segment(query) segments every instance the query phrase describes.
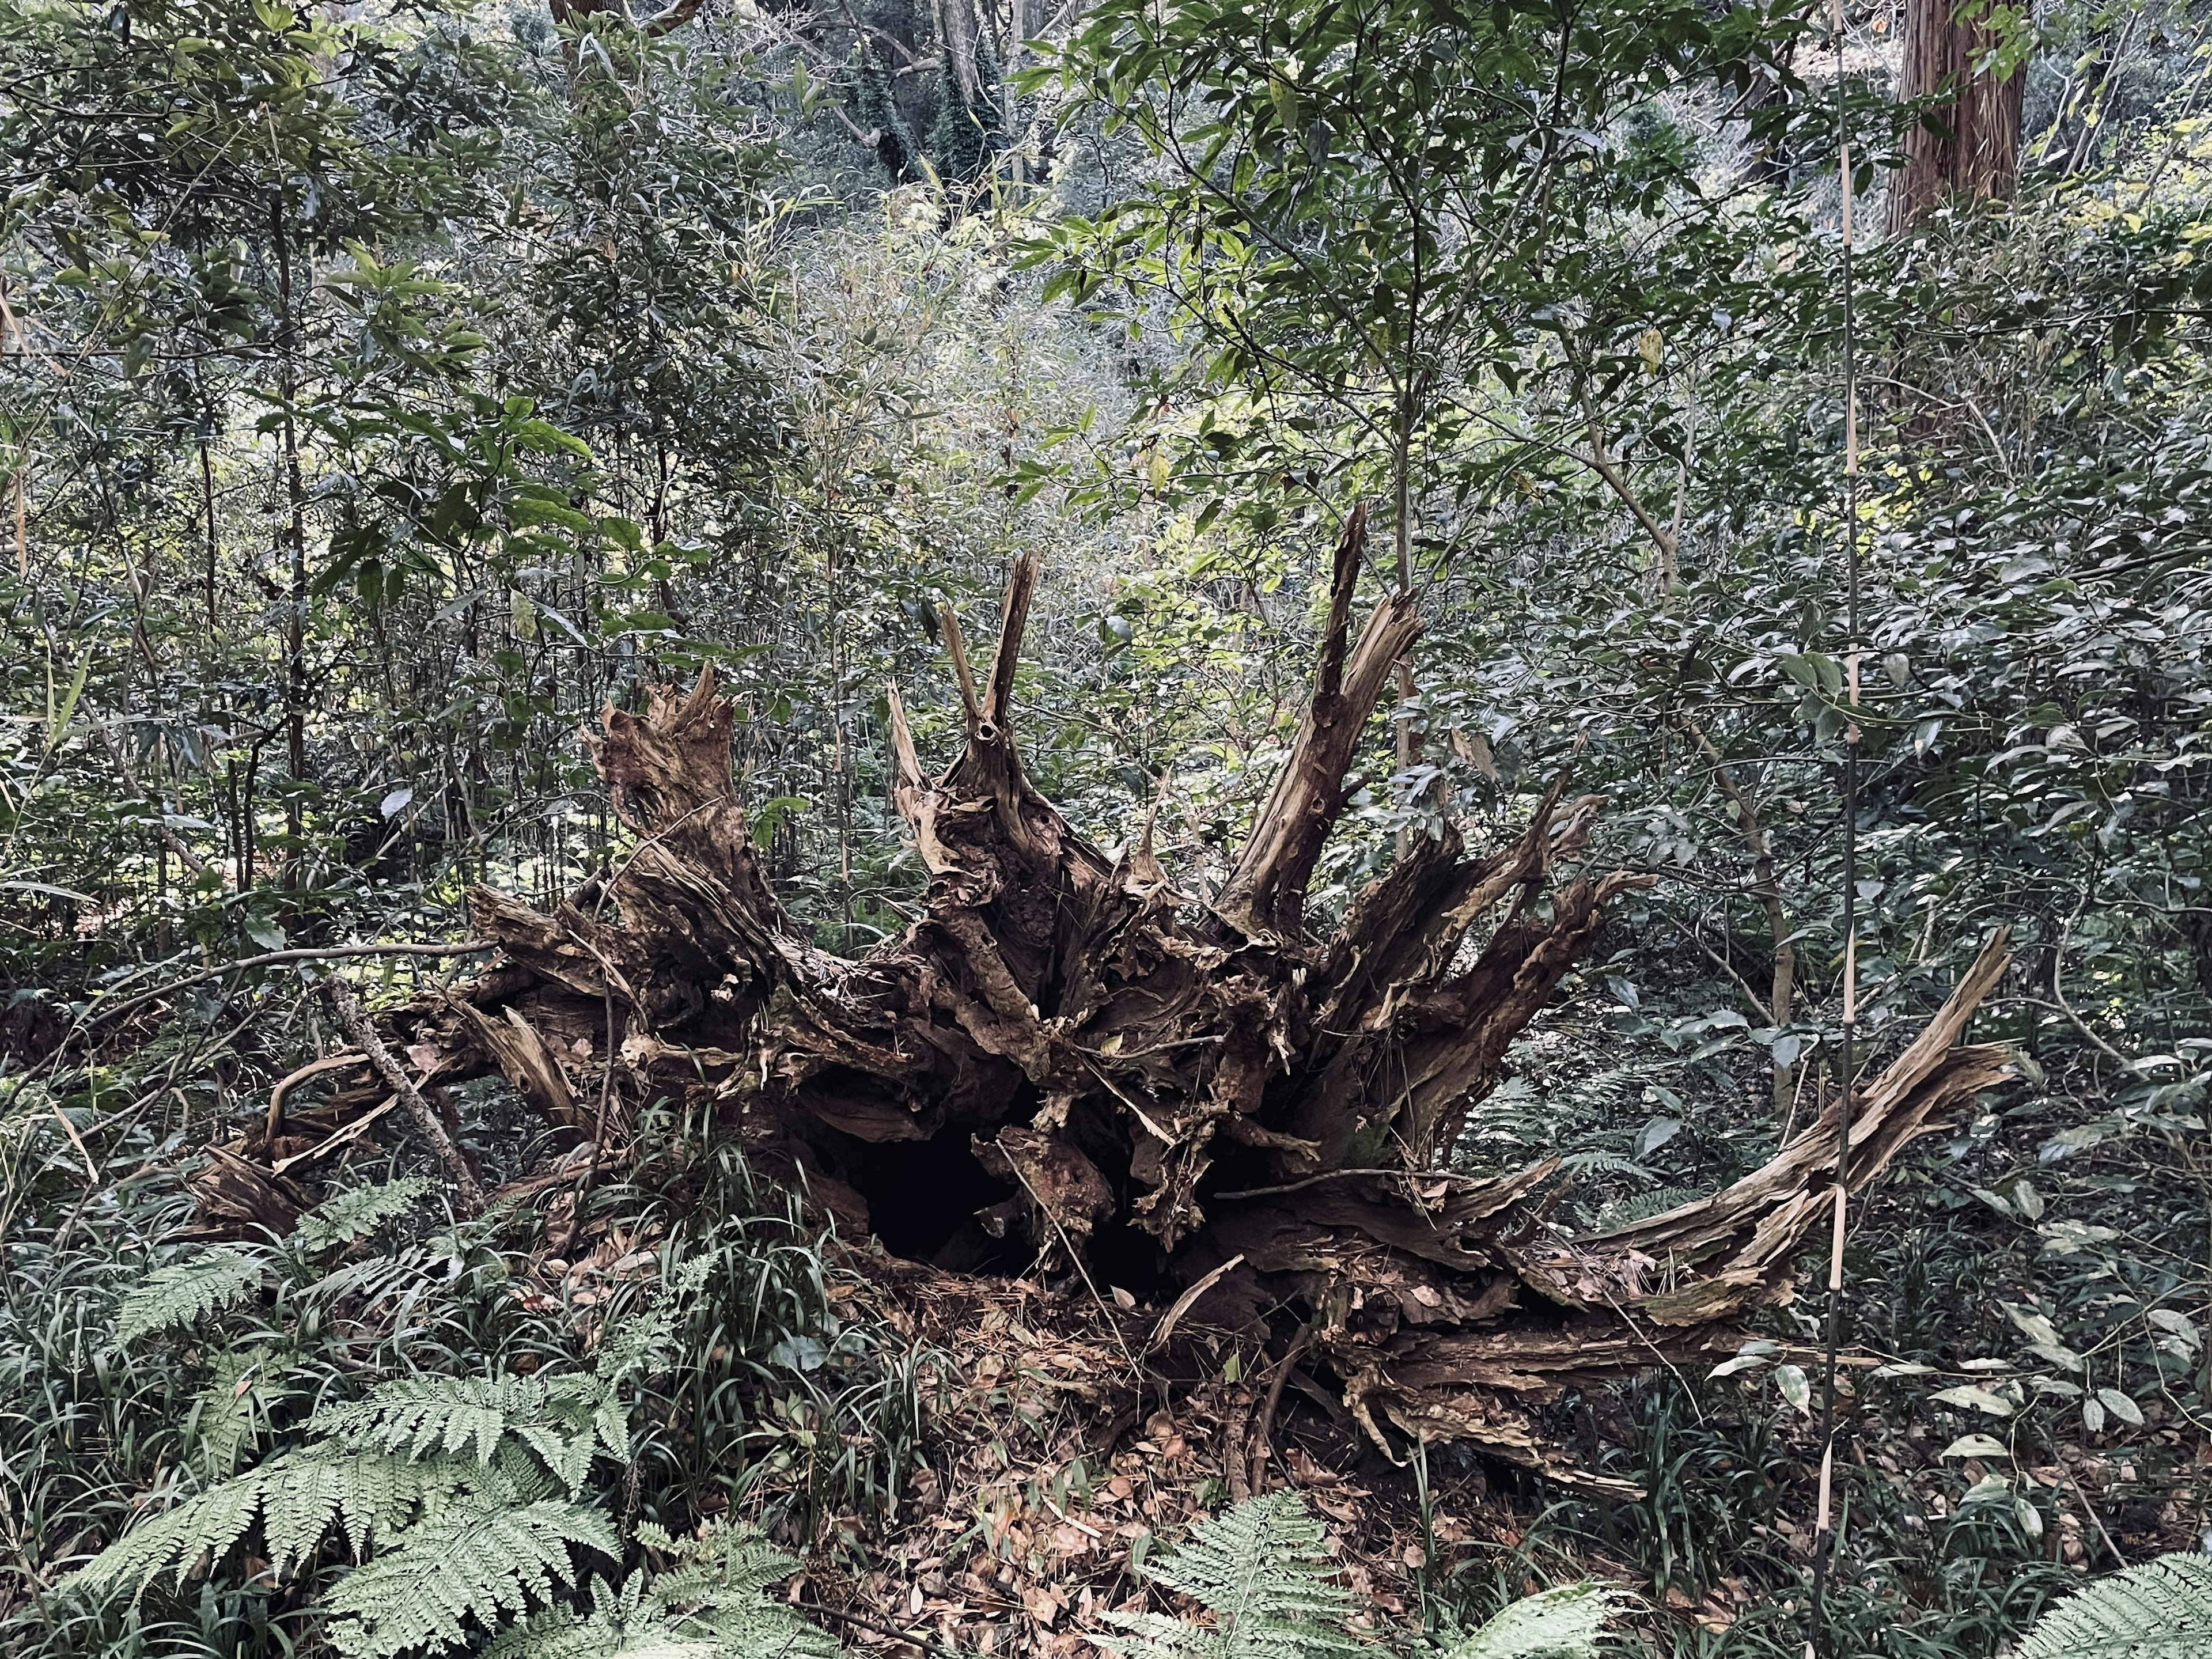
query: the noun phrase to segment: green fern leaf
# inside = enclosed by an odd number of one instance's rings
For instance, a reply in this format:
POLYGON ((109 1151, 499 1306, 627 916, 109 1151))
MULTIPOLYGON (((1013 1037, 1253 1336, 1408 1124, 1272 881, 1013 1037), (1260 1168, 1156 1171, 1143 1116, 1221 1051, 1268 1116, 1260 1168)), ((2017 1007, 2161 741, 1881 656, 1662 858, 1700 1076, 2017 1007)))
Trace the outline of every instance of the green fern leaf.
POLYGON ((261 1260, 229 1246, 213 1246, 186 1261, 160 1267, 125 1295, 118 1307, 116 1341, 126 1346, 151 1333, 197 1322, 211 1313, 235 1304, 259 1285, 265 1272, 261 1260))
POLYGON ((277 1456, 240 1477, 200 1492, 132 1528, 71 1576, 70 1582, 97 1589, 130 1585, 137 1596, 162 1572, 173 1570, 179 1586, 200 1564, 220 1562, 259 1519, 267 1554, 282 1577, 313 1554, 333 1525, 342 1528, 357 1555, 365 1551, 374 1534, 402 1528, 430 1501, 464 1488, 469 1472, 386 1454, 331 1457, 313 1449, 277 1456))
POLYGON ((235 1472, 243 1455, 257 1443, 270 1409, 287 1392, 275 1376, 283 1368, 284 1356, 264 1350, 229 1350, 218 1354, 212 1362, 210 1378, 195 1397, 189 1425, 192 1443, 204 1473, 211 1479, 224 1480, 235 1472))
POLYGON ((628 1425, 628 1413, 619 1397, 610 1389, 599 1401, 595 1409, 594 1421, 599 1437, 610 1455, 618 1462, 626 1464, 631 1461, 631 1448, 628 1425))
POLYGON ((1612 1176, 1650 1180, 1656 1178, 1648 1168, 1631 1158, 1604 1151, 1587 1151, 1566 1154, 1560 1158, 1560 1170, 1571 1176, 1612 1176))
POLYGON ((276 1460, 254 1473, 264 1477, 263 1528, 267 1553, 282 1577, 314 1553, 332 1526, 340 1528, 356 1559, 367 1553, 377 1536, 399 1531, 426 1507, 465 1487, 465 1472, 392 1455, 333 1455, 321 1447, 276 1460))
POLYGON ((406 1176, 387 1183, 355 1188, 337 1194, 302 1215, 294 1234, 295 1241, 307 1253, 317 1255, 370 1233, 385 1222, 407 1213, 434 1185, 424 1176, 406 1176))
POLYGON ((178 1586, 200 1561, 220 1559, 244 1537, 252 1523, 260 1503, 260 1491, 250 1479, 228 1483, 199 1494, 137 1526, 63 1582, 94 1589, 131 1587, 134 1601, 164 1571, 173 1568, 178 1586))
POLYGON ((2212 1650, 2212 1558, 2173 1553, 2113 1574, 2063 1601, 2038 1621, 2019 1650, 2019 1659, 2201 1659, 2212 1650))
POLYGON ((1230 1650, 1224 1634, 1213 1628, 1152 1613, 1127 1613, 1115 1611, 1105 1613, 1109 1621, 1133 1633, 1136 1641, 1099 1638, 1099 1644, 1123 1659, 1222 1659, 1230 1650))
POLYGON ((1349 1594, 1328 1581, 1335 1567, 1325 1552, 1326 1533, 1295 1492, 1286 1490, 1245 1501, 1195 1527, 1187 1541, 1165 1558, 1144 1564, 1144 1576, 1200 1601, 1214 1616, 1211 1628, 1152 1614, 1109 1614, 1141 1639, 1115 1648, 1135 1659, 1328 1659, 1361 1651, 1341 1628, 1353 1604, 1349 1594))
POLYGON ((514 1435, 534 1453, 573 1497, 582 1491, 598 1449, 593 1432, 589 1429, 568 1436, 530 1422, 514 1425, 514 1435))
POLYGON ((776 1659, 778 1650, 769 1650, 757 1656, 735 1656, 708 1640, 672 1638, 657 1626, 638 1630, 595 1614, 585 1619, 563 1606, 550 1608, 509 1629, 480 1654, 478 1659, 776 1659))
POLYGON ((1662 1186, 1649 1191, 1609 1200, 1599 1206, 1594 1218, 1594 1231, 1599 1235, 1658 1216, 1680 1206, 1699 1201, 1709 1195, 1705 1190, 1695 1187, 1662 1186))
MULTIPOLYGON (((555 1605, 510 1626, 481 1651, 477 1659, 612 1659, 630 1650, 629 1633, 623 1621, 599 1609, 587 1615, 565 1606, 555 1605)), ((712 1659, 712 1649, 703 1643, 684 1659, 712 1659)))
POLYGON ((648 1581, 642 1572, 633 1573, 618 1591, 600 1580, 594 1583, 589 1613, 556 1605, 508 1628, 483 1650, 480 1659, 841 1659, 842 1650, 833 1638, 768 1596, 764 1590, 799 1570, 800 1563, 771 1547, 749 1527, 724 1527, 679 1540, 648 1522, 637 1528, 638 1540, 677 1562, 648 1581))
POLYGON ((1604 1623, 1617 1601, 1616 1593, 1603 1585, 1587 1582, 1547 1590, 1510 1604, 1470 1636, 1448 1650, 1447 1659, 1595 1659, 1604 1623))
POLYGON ((622 1548, 605 1516, 595 1510, 557 1500, 544 1500, 512 1510, 459 1504, 410 1529, 374 1561, 349 1573, 324 1597, 333 1647, 350 1659, 391 1659, 414 1648, 454 1648, 471 1639, 471 1624, 495 1631, 507 1616, 521 1615, 576 1581, 569 1548, 579 1546, 616 1557, 622 1548))
POLYGON ((842 1650, 833 1638, 764 1593, 799 1570, 801 1563, 770 1545, 750 1527, 724 1525, 681 1543, 677 1564, 655 1577, 642 1600, 644 1608, 661 1613, 678 1637, 685 1639, 703 1637, 727 1659, 837 1659, 842 1650))
POLYGON ((742 1600, 726 1601, 682 1616, 674 1622, 673 1645, 687 1647, 702 1640, 709 1650, 725 1659, 841 1659, 843 1650, 833 1638, 766 1598, 757 1595, 742 1600))
POLYGON ((549 1379, 515 1377, 489 1379, 447 1376, 411 1376, 380 1385, 362 1401, 332 1406, 317 1413, 309 1427, 343 1446, 424 1455, 456 1455, 471 1447, 478 1463, 489 1464, 507 1434, 525 1439, 572 1491, 580 1485, 592 1455, 594 1436, 608 1390, 595 1376, 565 1375, 549 1379))

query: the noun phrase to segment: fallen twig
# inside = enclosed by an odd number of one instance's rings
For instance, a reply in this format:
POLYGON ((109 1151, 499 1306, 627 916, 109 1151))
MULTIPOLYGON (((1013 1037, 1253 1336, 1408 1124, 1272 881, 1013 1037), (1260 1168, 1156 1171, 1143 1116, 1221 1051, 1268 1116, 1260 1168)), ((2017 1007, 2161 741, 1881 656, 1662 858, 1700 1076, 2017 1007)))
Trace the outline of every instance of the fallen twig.
POLYGON ((959 1649, 924 1636, 914 1634, 888 1622, 805 1601, 793 1601, 788 1604, 795 1608, 883 1635, 947 1659, 969 1659, 959 1649))
POLYGON ((1265 1491, 1265 1471, 1272 1450, 1271 1433, 1284 1389, 1291 1371, 1310 1340, 1311 1326, 1304 1326, 1298 1330, 1280 1361, 1276 1365, 1256 1415, 1250 1446, 1249 1486, 1255 1495, 1265 1491))
POLYGON ((480 1185, 412 1079, 393 1057, 347 985, 334 975, 323 981, 324 994, 339 1024, 392 1088, 453 1177, 465 1207, 472 1213, 482 1210, 484 1197, 480 1185))

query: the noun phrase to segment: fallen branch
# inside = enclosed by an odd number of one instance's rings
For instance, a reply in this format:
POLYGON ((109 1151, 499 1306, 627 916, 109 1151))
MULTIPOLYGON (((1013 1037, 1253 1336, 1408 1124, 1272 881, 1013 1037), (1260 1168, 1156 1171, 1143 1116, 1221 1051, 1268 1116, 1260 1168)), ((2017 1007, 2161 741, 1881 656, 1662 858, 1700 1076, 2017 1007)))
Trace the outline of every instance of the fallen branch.
POLYGON ((285 1075, 272 1087, 264 1124, 264 1137, 272 1141, 282 1130, 286 1104, 291 1094, 300 1086, 317 1076, 366 1064, 366 1055, 351 1050, 307 1062, 285 1075))
POLYGON ((325 998, 340 1024, 395 1093, 452 1176, 465 1206, 472 1213, 483 1209, 483 1195, 480 1184, 404 1068, 397 1062, 345 982, 333 975, 322 981, 325 998))

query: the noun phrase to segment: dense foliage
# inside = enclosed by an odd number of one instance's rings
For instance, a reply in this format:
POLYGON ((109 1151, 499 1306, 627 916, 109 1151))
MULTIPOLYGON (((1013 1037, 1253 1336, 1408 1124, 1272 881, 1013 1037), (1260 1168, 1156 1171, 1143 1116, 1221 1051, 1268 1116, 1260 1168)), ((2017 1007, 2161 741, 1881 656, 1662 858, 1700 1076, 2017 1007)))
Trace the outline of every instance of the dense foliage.
MULTIPOLYGON (((445 1212, 419 1146, 365 1166, 289 1237, 197 1237, 185 1177, 301 1060, 331 1049, 312 981, 343 970, 372 1002, 434 981, 435 958, 228 963, 357 941, 462 939, 472 881, 550 903, 622 843, 578 729, 708 665, 744 703, 738 766, 776 890, 828 948, 896 933, 922 882, 886 799, 886 683, 899 685, 932 765, 959 744, 939 606, 983 633, 1012 554, 1047 554, 1022 690, 1034 781, 1102 845, 1150 830, 1179 881, 1204 894, 1291 737, 1343 519, 1361 501, 1390 536, 1361 601, 1410 581, 1428 624, 1316 886, 1318 926, 1423 834, 1503 845, 1553 781, 1607 796, 1599 854, 1658 876, 1535 1030, 1455 1152, 1467 1170, 1563 1155, 1562 1212, 1591 1222, 1653 1213, 1752 1168, 1839 1085, 1844 728, 1862 734, 1856 950, 1863 1058, 1891 1056, 1994 927, 2013 928, 2020 961, 1975 1032, 2018 1045, 2021 1079, 1918 1151, 1854 1222, 1844 1534, 1828 1611, 1838 1650, 1917 1659, 1995 1656, 2081 1579, 2209 1538, 2212 1007, 2212 174, 2198 9, 2163 1, 2008 9, 2027 109, 2019 201, 1949 206, 1886 241, 1863 232, 1905 123, 1888 96, 1889 8, 1855 8, 1841 59, 1811 10, 1750 3, 1178 3, 716 8, 659 33, 609 11, 232 0, 0 0, 0 1646, 29 1654, 428 1650, 591 1653, 683 1640, 814 1652, 819 1634, 761 1597, 793 1553, 858 1560, 922 1458, 937 1359, 853 1310, 851 1273, 810 1215, 672 1106, 646 1124, 623 1170, 474 1218, 445 1212), (1850 315, 1859 375, 1859 637, 1845 620, 1838 127, 1861 159, 1850 315), (584 1278, 543 1279, 532 1230, 555 1203, 584 1278)), ((1450 1643, 1541 1580, 1632 1586, 1666 1651, 1718 1656, 1802 1650, 1814 1308, 1801 1303, 1718 1370, 1560 1404, 1591 1462, 1644 1487, 1632 1505, 1527 1499, 1525 1535, 1419 1570, 1421 1642, 1450 1643)), ((453 1127, 495 1186, 538 1167, 544 1136, 507 1093, 480 1089, 453 1127)), ((1164 1600, 1127 1626, 1132 1648, 1236 1647, 1230 1624, 1174 1627, 1164 1600)), ((2106 1596, 2197 1596, 2188 1562, 2112 1580, 2106 1596)))

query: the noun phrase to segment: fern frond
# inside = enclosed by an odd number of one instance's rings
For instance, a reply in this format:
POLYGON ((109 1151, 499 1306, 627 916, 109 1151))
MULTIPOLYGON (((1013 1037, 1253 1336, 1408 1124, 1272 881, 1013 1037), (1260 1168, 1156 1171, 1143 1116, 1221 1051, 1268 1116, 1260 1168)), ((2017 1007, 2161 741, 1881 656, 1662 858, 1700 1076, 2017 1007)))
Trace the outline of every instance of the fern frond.
POLYGON ((2019 1659, 2200 1659, 2212 1650, 2212 1557, 2173 1553, 2126 1569, 2098 1582, 2057 1605, 2037 1622, 2019 1650, 2019 1659))
POLYGON ((381 1185, 366 1185, 338 1194, 301 1216, 293 1237, 301 1248, 310 1255, 319 1255, 349 1243, 370 1232, 383 1223, 407 1213, 434 1185, 424 1176, 405 1176, 381 1185))
POLYGON ((658 1613, 681 1640, 704 1638, 726 1659, 838 1659, 842 1650, 835 1639, 765 1594, 769 1588, 790 1577, 802 1564, 772 1546, 750 1526, 720 1526, 680 1543, 678 1563, 655 1577, 641 1597, 641 1608, 658 1613))
POLYGON ((1563 1172, 1571 1176, 1617 1176, 1647 1180, 1656 1179, 1650 1170, 1630 1158, 1605 1151, 1586 1151, 1565 1154, 1559 1158, 1559 1167, 1563 1172))
POLYGON ((1144 1564, 1144 1576, 1200 1601, 1215 1617, 1211 1629, 1147 1614, 1111 1615, 1142 1639, 1121 1650, 1137 1659, 1322 1659, 1360 1651, 1341 1628, 1353 1604, 1350 1595, 1328 1581, 1335 1567, 1325 1553, 1326 1534, 1297 1493, 1287 1489, 1244 1501, 1196 1526, 1188 1540, 1167 1557, 1144 1564))
MULTIPOLYGON (((611 1385, 636 1372, 649 1370, 672 1346, 679 1309, 685 1297, 696 1293, 702 1274, 679 1270, 676 1282, 665 1285, 647 1310, 611 1326, 599 1345, 594 1363, 595 1375, 611 1385)), ((711 1259, 685 1265, 693 1269, 711 1266, 711 1259)))
MULTIPOLYGON (((632 1633, 624 1621, 598 1607, 587 1615, 558 1603, 509 1626, 479 1653, 477 1659, 611 1659, 633 1651, 632 1633)), ((703 1642, 689 1645, 683 1659, 714 1659, 712 1646, 703 1642)), ((659 1640, 663 1634, 657 1627, 647 1633, 647 1642, 659 1640)))
POLYGON ((267 1553, 279 1576, 286 1575, 315 1552, 331 1527, 338 1527, 356 1559, 368 1552, 378 1537, 400 1531, 427 1507, 471 1486, 471 1471, 388 1455, 335 1455, 319 1448, 273 1461, 254 1473, 264 1479, 263 1531, 267 1553))
POLYGON ((662 1642, 683 1649, 701 1642, 721 1659, 842 1659, 843 1650, 835 1638, 765 1596, 757 1595, 717 1604, 679 1617, 672 1622, 672 1634, 662 1642))
POLYGON ((636 1571, 617 1589, 595 1580, 589 1613, 556 1605, 507 1629, 483 1650, 478 1659, 841 1659, 842 1650, 834 1639, 763 1593, 799 1570, 800 1563, 771 1547, 750 1526, 717 1527, 693 1538, 675 1539, 649 1522, 637 1528, 637 1539, 661 1554, 675 1556, 677 1564, 650 1578, 636 1571))
POLYGON ((1589 1582, 1550 1589, 1510 1604, 1464 1640, 1449 1649, 1445 1659, 1595 1659, 1604 1623, 1618 1601, 1616 1592, 1601 1584, 1589 1582))
POLYGON ((800 1571, 801 1562, 772 1545, 750 1525, 720 1523, 690 1538, 676 1539, 655 1528, 656 1536, 639 1528, 640 1540, 673 1559, 673 1564, 653 1578, 647 1599, 655 1606, 670 1607, 757 1595, 800 1571))
MULTIPOLYGON (((651 1618, 639 1619, 647 1574, 641 1570, 632 1572, 618 1591, 595 1577, 588 1612, 558 1603, 507 1628, 482 1650, 477 1659, 601 1659, 636 1651, 641 1646, 658 1652, 667 1641, 665 1627, 651 1618)), ((712 1646, 703 1642, 688 1644, 690 1659, 712 1659, 712 1646)), ((639 1526, 639 1536, 656 1529, 648 1522, 639 1526)))
POLYGON ((1104 1616, 1112 1623, 1133 1633, 1133 1641, 1103 1637, 1096 1638, 1102 1647, 1124 1659, 1221 1659, 1230 1651, 1226 1634, 1218 1629, 1150 1612, 1109 1611, 1104 1616))
POLYGON ((408 1530, 374 1561, 347 1574, 325 1597, 332 1645, 349 1659, 391 1659, 413 1648, 453 1648, 471 1639, 471 1623, 494 1631, 506 1616, 523 1614, 576 1582, 569 1550, 575 1545, 617 1558, 622 1547, 604 1513, 560 1500, 544 1500, 513 1509, 458 1504, 408 1530))
POLYGON ((1651 1190, 1608 1200, 1600 1206, 1593 1219, 1594 1229, 1600 1233, 1625 1227, 1705 1198, 1708 1193, 1696 1187, 1663 1186, 1651 1190))
POLYGON ((278 1455, 245 1474, 198 1494, 131 1528, 70 1578, 94 1589, 129 1584, 136 1595, 172 1568, 178 1585, 202 1562, 216 1563, 244 1538, 258 1518, 266 1552, 279 1576, 286 1576, 315 1551, 332 1526, 341 1528, 357 1556, 366 1550, 373 1535, 402 1528, 431 1501, 465 1486, 469 1472, 389 1455, 324 1455, 316 1449, 278 1455))
POLYGON ((62 1582, 96 1589, 130 1585, 136 1598, 162 1572, 173 1567, 178 1586, 199 1561, 223 1557, 248 1531, 260 1506, 262 1493, 251 1476, 204 1492, 133 1528, 62 1582))
POLYGON ((268 1350, 232 1349, 217 1354, 212 1363, 210 1379, 195 1397, 189 1422, 192 1443, 204 1473, 210 1479, 223 1480, 235 1472, 243 1454, 257 1443, 270 1407, 287 1392, 272 1378, 282 1367, 283 1357, 268 1350))
POLYGON ((567 1607, 556 1605, 512 1627, 482 1651, 477 1659, 777 1659, 774 1650, 754 1656, 732 1655, 708 1640, 672 1638, 659 1626, 635 1629, 597 1613, 585 1618, 567 1607))
POLYGON ((118 1306, 116 1341, 127 1346, 143 1336, 174 1327, 196 1323, 213 1312, 235 1304, 260 1285, 265 1270, 260 1259, 230 1246, 212 1246, 187 1261, 159 1267, 124 1296, 118 1306))
POLYGON ((611 1402, 605 1385, 592 1376, 568 1374, 550 1377, 470 1378, 440 1376, 401 1378, 379 1386, 362 1400, 326 1407, 313 1417, 309 1428, 343 1446, 424 1456, 434 1454, 453 1455, 471 1449, 478 1463, 490 1464, 504 1437, 511 1434, 532 1449, 572 1492, 580 1486, 599 1441, 617 1456, 627 1458, 628 1438, 618 1402, 611 1402))

